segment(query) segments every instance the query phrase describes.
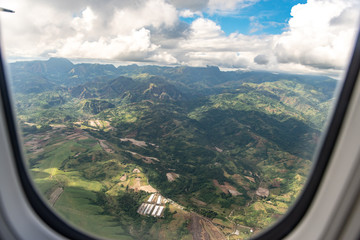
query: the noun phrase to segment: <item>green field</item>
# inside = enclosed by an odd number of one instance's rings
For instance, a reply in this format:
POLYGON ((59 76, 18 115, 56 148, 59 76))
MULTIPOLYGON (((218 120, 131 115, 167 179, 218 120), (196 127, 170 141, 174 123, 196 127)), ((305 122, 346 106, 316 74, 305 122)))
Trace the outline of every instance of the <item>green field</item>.
POLYGON ((93 65, 81 66, 84 76, 75 83, 70 71, 50 74, 46 82, 41 74, 33 71, 32 64, 39 64, 30 62, 13 64, 16 70, 13 85, 15 92, 16 108, 23 134, 25 155, 33 181, 46 200, 53 201, 56 197, 57 190, 64 190, 53 206, 62 217, 85 231, 109 238, 120 239, 189 239, 203 231, 212 236, 234 239, 238 236, 246 238, 270 225, 284 214, 300 193, 311 167, 311 161, 333 99, 332 95, 336 84, 335 80, 321 77, 275 74, 259 72, 222 72, 216 67, 207 68, 140 66, 114 68, 107 76, 101 75, 103 71, 87 73, 84 69, 93 65), (154 191, 173 201, 168 207, 162 218, 144 217, 135 211, 154 191), (172 181, 168 176, 177 176, 172 181))
POLYGON ((54 207, 57 213, 58 213, 68 221, 77 227, 88 232, 103 238, 116 239, 134 239, 129 236, 119 224, 115 217, 108 215, 103 213, 104 210, 96 204, 96 194, 92 192, 79 187, 66 187, 64 191, 59 199, 56 203, 54 207))

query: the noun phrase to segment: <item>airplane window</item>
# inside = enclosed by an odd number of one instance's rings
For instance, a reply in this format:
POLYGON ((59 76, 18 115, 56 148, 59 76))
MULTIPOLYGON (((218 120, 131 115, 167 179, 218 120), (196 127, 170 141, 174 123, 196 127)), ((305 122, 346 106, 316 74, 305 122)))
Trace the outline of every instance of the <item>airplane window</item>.
POLYGON ((13 97, 13 107, 20 133, 25 167, 34 187, 48 207, 67 223, 93 236, 112 239, 245 239, 255 236, 284 216, 300 194, 306 184, 311 169, 316 162, 315 156, 335 104, 337 87, 341 85, 353 48, 359 24, 360 2, 353 0, 264 1, 260 0, 200 1, 157 0, 87 2, 83 1, 29 1, 17 0, 3 6, 16 12, 2 14, 2 45, 8 61, 10 77, 8 84, 13 97))

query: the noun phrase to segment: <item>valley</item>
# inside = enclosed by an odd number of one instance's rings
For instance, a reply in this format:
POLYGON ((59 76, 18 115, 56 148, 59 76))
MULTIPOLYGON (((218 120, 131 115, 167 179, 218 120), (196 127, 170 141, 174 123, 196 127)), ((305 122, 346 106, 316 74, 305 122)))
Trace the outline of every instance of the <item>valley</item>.
POLYGON ((99 236, 112 239, 246 239, 262 230, 284 215, 301 191, 312 164, 312 158, 333 102, 333 95, 337 81, 326 77, 239 71, 235 72, 224 72, 216 67, 197 68, 193 67, 121 66, 94 64, 74 64, 66 59, 53 58, 46 61, 17 62, 11 64, 12 80, 11 84, 14 94, 14 106, 23 138, 24 153, 31 177, 35 185, 56 212, 69 222, 86 231, 99 236), (163 201, 150 203, 162 210, 158 217, 148 206, 151 196, 162 196, 163 201))

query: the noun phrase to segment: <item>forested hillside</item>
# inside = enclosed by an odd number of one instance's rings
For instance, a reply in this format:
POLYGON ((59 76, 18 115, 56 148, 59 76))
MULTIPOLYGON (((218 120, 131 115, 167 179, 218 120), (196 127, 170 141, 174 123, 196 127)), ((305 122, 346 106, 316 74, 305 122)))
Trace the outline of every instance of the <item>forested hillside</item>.
POLYGON ((93 64, 74 64, 66 59, 53 58, 45 61, 18 62, 11 64, 12 81, 11 86, 14 92, 14 104, 23 136, 26 159, 34 182, 53 208, 67 220, 94 234, 117 239, 198 239, 199 233, 205 234, 211 239, 231 239, 246 238, 264 228, 284 214, 302 189, 311 165, 313 155, 333 101, 333 93, 338 81, 325 77, 292 75, 264 72, 248 72, 242 71, 224 72, 215 67, 198 68, 194 67, 124 66, 93 64), (140 205, 147 201, 153 192, 167 199, 161 218, 139 214, 140 205))

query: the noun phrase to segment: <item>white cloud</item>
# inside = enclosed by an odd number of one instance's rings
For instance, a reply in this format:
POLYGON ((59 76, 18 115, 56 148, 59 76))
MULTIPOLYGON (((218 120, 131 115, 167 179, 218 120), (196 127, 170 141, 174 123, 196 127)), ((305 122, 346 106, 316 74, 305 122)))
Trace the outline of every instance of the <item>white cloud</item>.
POLYGON ((184 10, 189 10, 193 12, 200 11, 206 11, 212 14, 219 14, 224 15, 237 13, 239 10, 252 5, 262 0, 196 0, 198 1, 190 0, 168 0, 168 2, 174 5, 177 9, 184 10))
POLYGON ((245 68, 249 65, 248 57, 244 55, 243 57, 241 53, 240 53, 224 51, 224 52, 219 51, 217 52, 201 52, 197 51, 199 52, 189 52, 185 54, 183 60, 187 62, 186 63, 191 65, 192 66, 207 66, 205 65, 214 66, 219 66, 223 68, 245 68))
POLYGON ((271 47, 272 37, 266 36, 248 36, 238 33, 234 33, 227 36, 215 22, 208 19, 200 18, 191 23, 189 37, 179 43, 179 48, 185 52, 184 56, 177 57, 186 63, 198 66, 203 65, 216 65, 222 67, 232 67, 236 68, 239 67, 243 68, 252 64, 254 58, 258 55, 259 51, 262 51, 271 47))
POLYGON ((7 54, 11 57, 19 56, 23 57, 56 56, 60 57, 79 58, 107 59, 122 60, 126 58, 133 59, 148 58, 159 46, 151 41, 151 34, 149 28, 172 28, 178 21, 178 13, 175 7, 162 0, 139 0, 142 5, 134 6, 134 1, 105 1, 112 6, 111 10, 106 5, 99 8, 92 2, 83 1, 73 9, 69 7, 70 2, 64 6, 52 5, 51 1, 35 0, 30 2, 23 0, 14 0, 12 7, 17 13, 5 15, 3 24, 4 28, 4 37, 7 54), (108 15, 104 15, 103 9, 109 10, 108 15), (95 6, 86 5, 91 3, 95 6))
POLYGON ((289 30, 281 35, 277 40, 275 49, 275 53, 279 62, 284 63, 293 63, 323 69, 330 68, 343 69, 347 62, 349 55, 352 50, 353 41, 359 24, 353 19, 358 19, 359 15, 359 3, 355 1, 325 0, 309 0, 307 4, 300 4, 293 7, 291 13, 292 17, 289 22, 289 30), (352 16, 351 20, 344 17, 344 12, 348 16, 352 16))
POLYGON ((111 28, 115 33, 122 32, 128 32, 132 30, 144 27, 151 26, 155 28, 166 27, 170 27, 174 25, 178 20, 177 15, 177 11, 175 7, 167 3, 163 0, 149 0, 144 3, 144 5, 141 5, 136 8, 126 8, 116 9, 114 17, 111 23, 111 28))
MULTIPOLYGON (((205 17, 204 11, 214 14, 231 14, 251 4, 255 4, 257 0, 204 0, 199 2, 174 0, 125 0, 121 1, 111 0, 104 0, 100 3, 96 1, 79 0, 72 4, 72 0, 53 1, 43 0, 14 0, 9 4, 0 5, 15 10, 16 14, 2 14, 3 32, 7 54, 12 57, 47 57, 52 56, 120 61, 149 62, 157 64, 182 64, 198 66, 213 65, 229 68, 245 68, 257 70, 282 71, 290 71, 294 73, 310 73, 334 75, 339 74, 346 64, 358 24, 355 20, 359 17, 360 2, 356 0, 310 0, 305 4, 300 4, 293 7, 287 30, 280 35, 246 35, 238 33, 225 34, 219 23, 205 17), (190 23, 180 22, 179 17, 196 18, 190 23)), ((254 30, 265 26, 252 24, 254 30)), ((262 24, 254 19, 253 23, 262 24)))
POLYGON ((131 34, 123 35, 118 35, 114 38, 101 37, 96 41, 87 41, 84 34, 80 33, 71 38, 67 38, 62 45, 62 47, 55 53, 52 55, 71 58, 92 58, 107 59, 130 60, 141 60, 148 57, 150 53, 157 49, 159 47, 151 43, 150 38, 150 31, 143 28, 137 30, 132 30, 131 34))
POLYGON ((210 13, 229 14, 235 13, 241 9, 252 5, 259 1, 260 0, 226 0, 228 1, 220 0, 209 0, 208 7, 210 13))
POLYGON ((254 63, 255 62, 258 64, 265 65, 269 63, 269 60, 267 56, 265 55, 259 54, 261 55, 257 55, 254 59, 254 63))
POLYGON ((55 50, 58 46, 56 39, 59 39, 73 35, 75 33, 74 29, 70 26, 73 18, 70 14, 70 16, 63 12, 46 5, 42 5, 26 1, 17 0, 19 1, 12 1, 8 8, 15 10, 15 13, 11 14, 2 14, 2 36, 7 54, 11 56, 32 57, 37 57, 41 55, 45 52, 50 52, 55 50))
POLYGON ((192 11, 188 9, 187 9, 180 11, 179 15, 180 17, 189 18, 193 18, 197 16, 202 16, 202 13, 199 11, 192 11))
POLYGON ((224 33, 221 29, 221 26, 217 25, 214 21, 204 18, 199 18, 192 22, 191 27, 191 36, 194 36, 198 38, 205 39, 215 39, 220 36, 224 33))
POLYGON ((71 24, 74 29, 78 32, 83 31, 89 31, 93 29, 93 26, 94 22, 98 17, 95 15, 90 7, 88 7, 82 12, 82 16, 80 17, 76 17, 72 20, 71 24))
POLYGON ((358 26, 358 22, 353 20, 359 18, 359 11, 360 7, 358 1, 322 0, 310 0, 305 4, 300 4, 292 8, 292 17, 289 22, 288 30, 280 35, 250 36, 234 33, 226 36, 219 26, 212 20, 201 18, 194 21, 190 27, 189 37, 180 42, 179 47, 187 52, 185 62, 196 65, 205 65, 210 63, 224 67, 231 65, 236 66, 241 66, 246 64, 248 68, 275 71, 289 71, 294 73, 325 74, 338 77, 346 66, 351 52, 358 26))
POLYGON ((168 64, 177 64, 178 62, 178 61, 175 57, 168 53, 169 52, 163 51, 165 52, 160 52, 148 58, 151 61, 163 63, 168 64))
POLYGON ((191 0, 168 0, 168 2, 169 2, 179 9, 188 9, 193 11, 202 10, 206 8, 209 1, 210 0, 195 0, 197 1, 191 0))

